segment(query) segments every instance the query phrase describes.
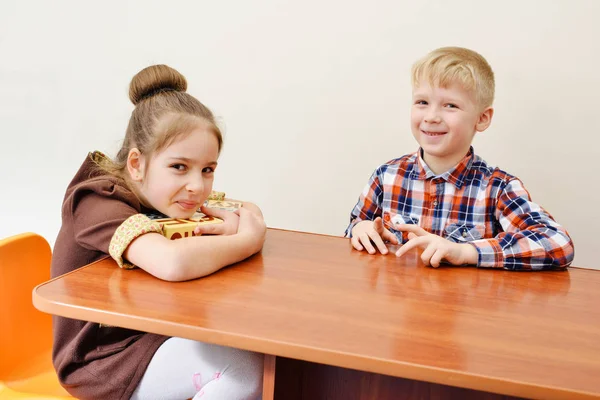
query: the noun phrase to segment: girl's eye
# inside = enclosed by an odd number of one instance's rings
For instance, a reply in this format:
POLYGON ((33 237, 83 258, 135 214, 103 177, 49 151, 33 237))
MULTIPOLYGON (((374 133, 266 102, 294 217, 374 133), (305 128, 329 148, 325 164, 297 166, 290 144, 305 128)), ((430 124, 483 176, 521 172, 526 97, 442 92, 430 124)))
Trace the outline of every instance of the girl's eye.
POLYGON ((182 172, 187 170, 187 167, 183 164, 172 164, 170 167, 182 172))
POLYGON ((446 103, 446 107, 451 108, 458 108, 458 106, 452 103, 448 103, 447 105, 446 103))
POLYGON ((417 100, 415 103, 415 105, 426 105, 428 104, 427 101, 423 100, 417 100))
POLYGON ((206 167, 201 171, 204 173, 214 173, 214 168, 210 167, 206 167))

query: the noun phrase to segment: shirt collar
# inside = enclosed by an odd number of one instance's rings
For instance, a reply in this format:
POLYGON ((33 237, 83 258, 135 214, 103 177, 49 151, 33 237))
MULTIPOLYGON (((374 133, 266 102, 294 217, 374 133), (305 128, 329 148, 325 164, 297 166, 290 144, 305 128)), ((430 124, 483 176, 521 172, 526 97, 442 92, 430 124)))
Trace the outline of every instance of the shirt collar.
POLYGON ((454 185, 458 188, 462 187, 466 176, 472 166, 474 159, 474 151, 472 145, 468 152, 462 160, 453 168, 441 174, 437 175, 431 170, 422 157, 422 148, 419 149, 415 158, 414 167, 410 176, 412 179, 423 180, 439 178, 454 185))

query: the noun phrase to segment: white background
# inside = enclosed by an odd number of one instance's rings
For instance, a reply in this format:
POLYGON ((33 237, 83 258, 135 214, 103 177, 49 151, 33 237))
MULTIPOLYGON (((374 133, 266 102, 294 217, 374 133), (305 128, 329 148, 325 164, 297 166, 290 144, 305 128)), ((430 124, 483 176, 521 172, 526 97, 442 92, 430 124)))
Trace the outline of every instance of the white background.
POLYGON ((232 197, 256 202, 263 210, 269 227, 343 235, 351 209, 373 170, 382 163, 418 149, 408 127, 411 91, 409 71, 414 61, 436 47, 452 45, 472 48, 487 57, 496 74, 496 111, 491 128, 475 137, 474 149, 489 162, 521 178, 535 200, 548 210, 572 234, 576 249, 575 265, 600 268, 595 256, 598 225, 598 144, 600 112, 600 23, 600 2, 592 0, 418 1, 356 1, 340 0, 266 1, 31 1, 1 0, 0 5, 0 238, 25 231, 36 231, 53 243, 60 226, 60 210, 65 188, 90 149, 114 155, 118 149, 132 108, 127 96, 128 82, 137 71, 151 64, 166 63, 187 76, 190 93, 210 107, 219 118, 227 135, 214 187, 232 197))

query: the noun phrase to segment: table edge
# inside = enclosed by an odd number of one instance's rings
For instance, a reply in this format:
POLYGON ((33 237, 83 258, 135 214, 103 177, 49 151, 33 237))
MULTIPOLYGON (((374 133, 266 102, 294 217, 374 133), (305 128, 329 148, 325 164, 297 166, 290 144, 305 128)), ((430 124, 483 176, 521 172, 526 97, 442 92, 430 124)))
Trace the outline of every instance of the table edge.
MULTIPOLYGON (((237 333, 221 331, 145 318, 117 314, 95 309, 66 304, 45 298, 40 292, 48 285, 55 281, 106 260, 108 256, 75 270, 37 285, 32 292, 32 304, 40 311, 69 318, 91 321, 171 336, 176 336, 278 356, 403 378, 521 397, 534 398, 560 399, 567 398, 577 400, 600 399, 600 393, 594 393, 529 383, 522 381, 506 379, 442 368, 402 362, 397 362, 326 349, 242 335, 237 333)), ((330 237, 343 238, 339 236, 289 230, 277 228, 267 228, 273 230, 330 237)), ((600 271, 592 269, 573 267, 579 269, 594 271, 600 271)))

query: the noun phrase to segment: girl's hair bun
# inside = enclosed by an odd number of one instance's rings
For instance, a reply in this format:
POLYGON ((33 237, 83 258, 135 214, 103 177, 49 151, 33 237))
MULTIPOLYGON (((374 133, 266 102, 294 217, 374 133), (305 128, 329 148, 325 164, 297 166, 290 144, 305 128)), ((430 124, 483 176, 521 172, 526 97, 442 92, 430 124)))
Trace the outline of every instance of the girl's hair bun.
POLYGON ((163 92, 176 91, 185 92, 187 89, 187 82, 184 76, 174 69, 166 65, 154 65, 143 69, 132 78, 129 89, 129 97, 133 104, 136 105, 143 100, 163 92))

